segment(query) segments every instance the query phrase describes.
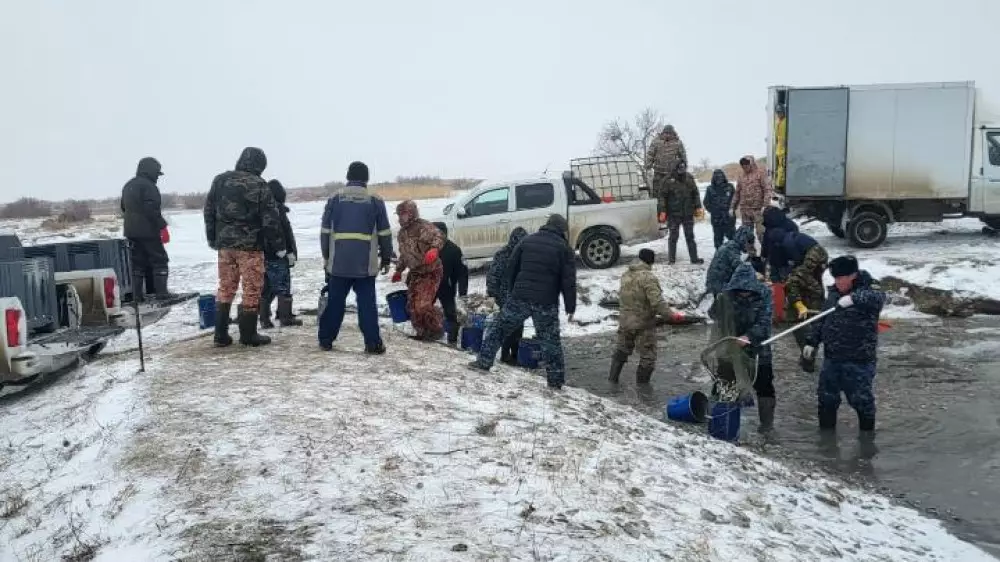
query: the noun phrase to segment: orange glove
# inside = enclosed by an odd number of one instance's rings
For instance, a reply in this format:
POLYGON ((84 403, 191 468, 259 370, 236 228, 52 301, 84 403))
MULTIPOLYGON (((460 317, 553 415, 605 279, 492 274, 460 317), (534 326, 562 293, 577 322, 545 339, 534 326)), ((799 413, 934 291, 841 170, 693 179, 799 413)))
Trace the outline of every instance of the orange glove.
POLYGON ((658 222, 661 223, 666 223, 667 221, 667 214, 664 212, 660 212, 658 215, 658 222))
POLYGON ((432 248, 426 252, 424 256, 424 264, 429 265, 435 262, 438 258, 439 250, 435 248, 432 248))
POLYGON ((167 227, 163 227, 160 231, 160 237, 161 243, 165 244, 170 242, 170 235, 169 231, 167 227))
POLYGON ((395 271, 392 276, 391 278, 391 282, 396 283, 400 282, 402 278, 402 272, 398 271, 395 271))

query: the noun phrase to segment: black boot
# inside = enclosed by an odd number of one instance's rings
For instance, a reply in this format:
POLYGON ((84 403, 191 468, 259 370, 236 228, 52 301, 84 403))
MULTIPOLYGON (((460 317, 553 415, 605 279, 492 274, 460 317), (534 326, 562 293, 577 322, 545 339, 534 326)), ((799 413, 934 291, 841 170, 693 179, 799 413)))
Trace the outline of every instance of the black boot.
POLYGON ((270 304, 266 299, 262 299, 259 306, 259 320, 260 328, 265 329, 273 329, 274 325, 271 319, 271 309, 270 304))
POLYGON ((614 384, 618 384, 619 382, 621 372, 627 361, 628 357, 617 350, 613 355, 609 373, 609 381, 614 384))
POLYGON ((759 422, 758 432, 765 433, 769 432, 773 429, 775 408, 776 408, 776 397, 759 397, 757 406, 759 418, 759 422))
POLYGON ((643 366, 639 366, 636 371, 636 384, 641 385, 649 385, 651 380, 652 375, 655 367, 643 366))
POLYGON ((169 274, 168 270, 158 270, 154 272, 153 280, 154 278, 154 290, 156 299, 165 301, 175 297, 176 295, 168 291, 168 280, 169 274))
POLYGON ((228 331, 230 321, 231 307, 231 303, 216 303, 215 329, 214 342, 215 346, 220 347, 230 346, 234 340, 229 336, 228 331))
POLYGON ((256 309, 243 308, 239 317, 239 321, 240 343, 247 346, 254 347, 271 344, 271 339, 267 336, 261 335, 257 333, 258 313, 256 309))
POLYGON ((863 416, 860 414, 858 415, 859 423, 859 430, 862 432, 874 432, 875 428, 875 421, 874 417, 863 416))
POLYGON ((145 284, 145 270, 135 270, 132 274, 132 282, 133 298, 135 302, 141 303, 145 302, 145 292, 144 288, 145 284))
POLYGON ((818 413, 819 426, 821 430, 835 430, 837 422, 837 411, 828 408, 820 407, 819 406, 818 413))
POLYGON ((687 246, 690 259, 691 263, 694 264, 699 265, 704 263, 704 260, 698 257, 697 246, 695 240, 687 240, 687 246))
POLYGON ((668 241, 668 264, 671 265, 675 264, 676 260, 676 242, 670 243, 668 241))
POLYGON ((365 346, 365 353, 372 355, 381 355, 386 353, 386 349, 383 343, 379 343, 372 346, 365 346))
POLYGON ((303 325, 302 321, 294 317, 292 313, 292 309, 293 301, 292 297, 279 296, 278 300, 277 317, 282 326, 301 326, 303 325))

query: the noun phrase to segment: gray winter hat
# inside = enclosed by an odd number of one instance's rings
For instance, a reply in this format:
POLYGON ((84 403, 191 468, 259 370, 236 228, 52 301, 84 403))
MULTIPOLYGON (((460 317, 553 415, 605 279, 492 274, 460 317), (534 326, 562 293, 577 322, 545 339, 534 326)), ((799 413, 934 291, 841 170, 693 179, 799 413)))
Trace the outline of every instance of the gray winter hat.
POLYGON ((558 214, 552 214, 548 219, 546 225, 547 226, 555 228, 564 233, 568 232, 568 222, 562 215, 558 214))

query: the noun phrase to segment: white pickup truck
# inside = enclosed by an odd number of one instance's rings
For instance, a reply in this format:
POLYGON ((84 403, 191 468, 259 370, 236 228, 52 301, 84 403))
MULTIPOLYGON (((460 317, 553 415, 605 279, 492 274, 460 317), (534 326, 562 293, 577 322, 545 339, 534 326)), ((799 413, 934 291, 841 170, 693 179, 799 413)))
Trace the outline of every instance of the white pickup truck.
POLYGON ((531 233, 536 232, 552 214, 562 214, 569 222, 569 244, 580 252, 581 259, 588 268, 599 269, 613 267, 619 260, 621 246, 651 241, 659 237, 656 201, 648 198, 614 202, 610 196, 602 197, 572 172, 568 171, 559 176, 542 175, 511 180, 485 181, 444 208, 442 221, 447 225, 450 238, 462 248, 464 256, 469 259, 489 258, 506 244, 513 229, 521 226, 531 233))

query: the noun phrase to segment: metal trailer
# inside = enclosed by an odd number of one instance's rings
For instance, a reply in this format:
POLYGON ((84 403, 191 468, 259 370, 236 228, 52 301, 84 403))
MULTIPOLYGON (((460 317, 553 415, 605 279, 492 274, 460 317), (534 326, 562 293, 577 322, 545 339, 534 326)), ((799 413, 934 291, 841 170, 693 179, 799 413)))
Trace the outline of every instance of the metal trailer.
POLYGON ((934 222, 953 217, 976 216, 992 227, 1000 227, 1000 125, 989 124, 974 82, 950 82, 801 88, 776 86, 769 89, 768 118, 768 159, 774 184, 793 214, 823 220, 833 232, 861 248, 875 248, 885 240, 890 222, 934 222), (787 118, 784 162, 777 158, 779 137, 776 129, 779 106, 787 118), (781 186, 778 177, 783 165, 785 182, 781 186))

